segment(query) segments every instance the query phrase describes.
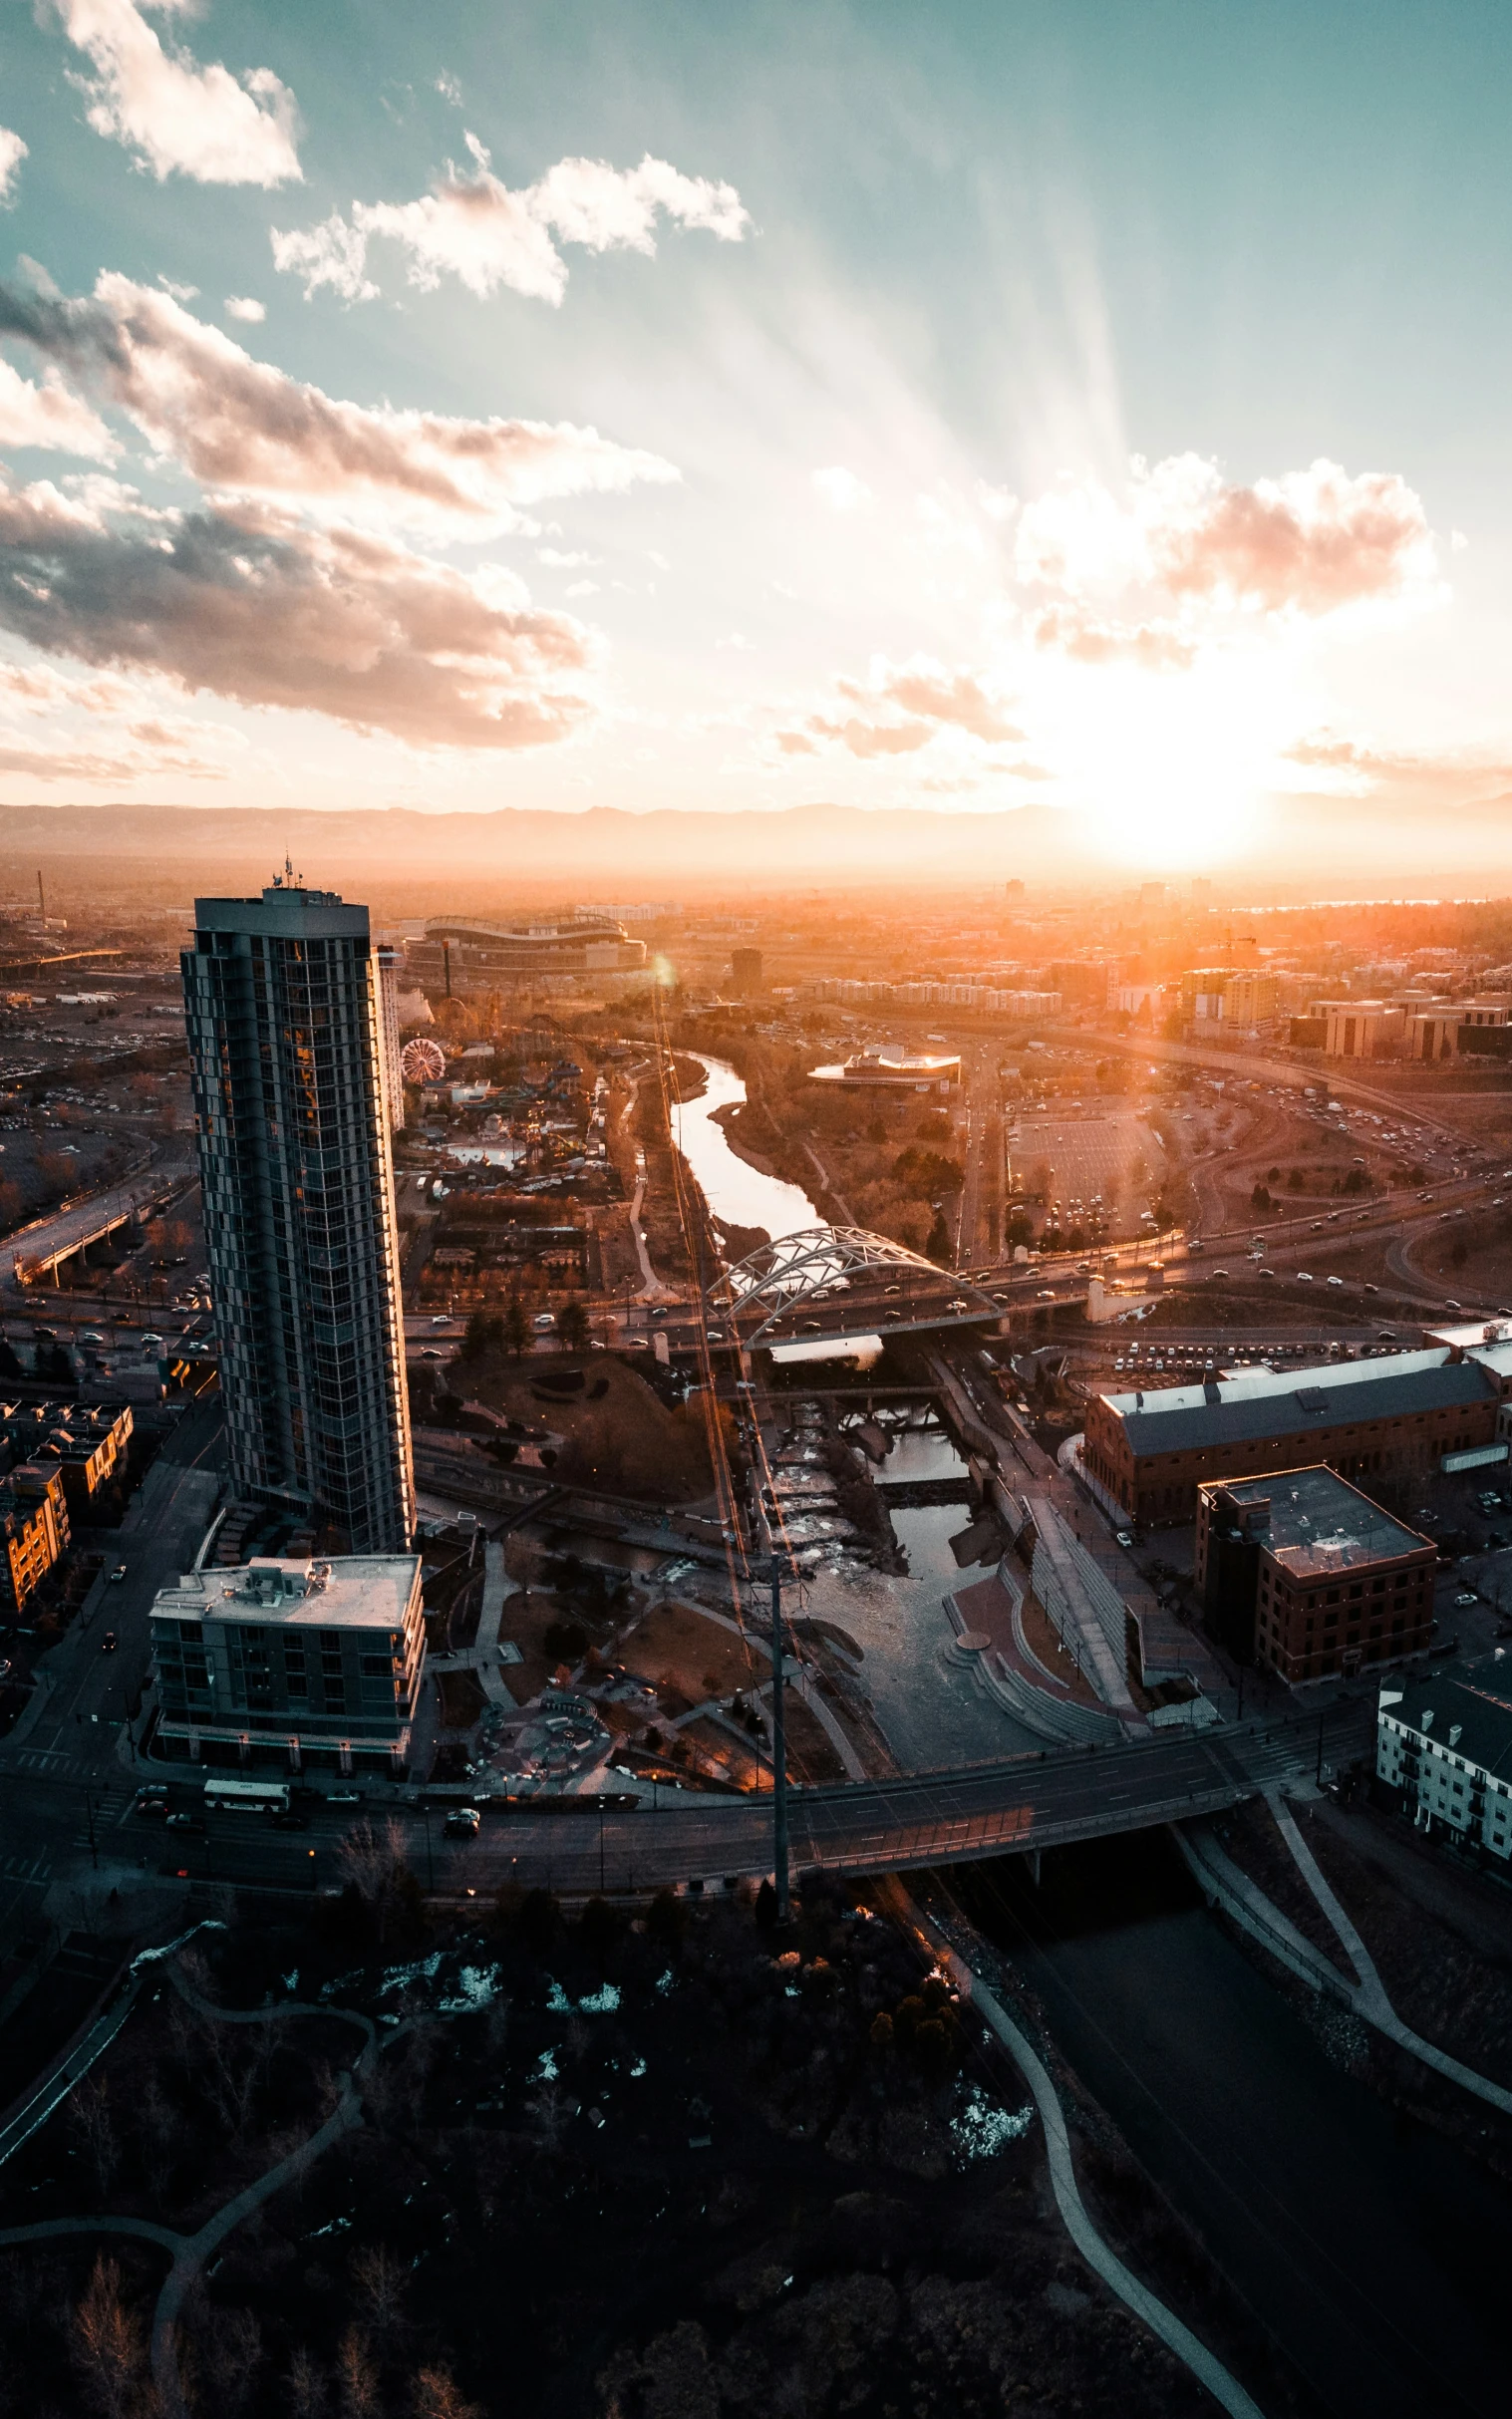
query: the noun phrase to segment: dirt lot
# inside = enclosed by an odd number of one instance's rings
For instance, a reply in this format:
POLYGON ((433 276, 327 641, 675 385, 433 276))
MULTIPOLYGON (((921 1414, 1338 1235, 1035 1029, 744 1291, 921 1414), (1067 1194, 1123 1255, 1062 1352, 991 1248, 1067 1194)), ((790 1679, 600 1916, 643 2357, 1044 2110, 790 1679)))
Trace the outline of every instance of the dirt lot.
POLYGON ((454 1381, 467 1396, 531 1428, 547 1427, 563 1439, 552 1474, 559 1481, 660 1503, 688 1503, 709 1496, 714 1485, 703 1412, 694 1405, 670 1408, 632 1366, 608 1354, 517 1362, 501 1353, 490 1353, 460 1366, 454 1381), (559 1373, 580 1367, 585 1381, 582 1393, 545 1396, 536 1384, 543 1373, 559 1373))
POLYGON ((743 1688, 765 1685, 771 1662, 758 1636, 753 1632, 746 1641, 686 1603, 670 1603, 658 1606, 620 1639, 620 1653, 627 1666, 656 1683, 665 1708, 673 1713, 710 1697, 730 1695, 743 1688))

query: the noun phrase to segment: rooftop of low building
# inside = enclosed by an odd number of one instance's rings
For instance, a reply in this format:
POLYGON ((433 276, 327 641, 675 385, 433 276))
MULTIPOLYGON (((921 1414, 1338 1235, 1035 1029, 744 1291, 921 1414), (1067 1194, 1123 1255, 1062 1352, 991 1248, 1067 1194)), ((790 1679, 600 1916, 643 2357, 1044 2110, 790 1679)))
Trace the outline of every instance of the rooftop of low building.
POLYGON ((346 1626, 400 1630, 419 1584, 421 1558, 411 1555, 367 1555, 308 1559, 267 1557, 229 1568, 210 1567, 182 1576, 175 1585, 159 1591, 152 1611, 161 1617, 335 1629, 346 1626))

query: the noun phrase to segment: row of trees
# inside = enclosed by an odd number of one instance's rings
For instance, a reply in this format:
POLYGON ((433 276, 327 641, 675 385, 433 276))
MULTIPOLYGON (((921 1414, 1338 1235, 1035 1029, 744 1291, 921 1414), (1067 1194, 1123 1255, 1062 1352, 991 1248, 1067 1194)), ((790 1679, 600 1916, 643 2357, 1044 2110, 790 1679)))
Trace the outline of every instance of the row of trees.
MULTIPOLYGON (((468 1318, 460 1351, 462 1361, 474 1361, 494 1351, 505 1351, 515 1358, 521 1358, 530 1346, 533 1334, 531 1322, 518 1295, 512 1295, 499 1313, 475 1311, 468 1318)), ((590 1339, 590 1322, 584 1305, 576 1298, 569 1300, 557 1316, 556 1333, 561 1346, 569 1352, 585 1351, 590 1339)))

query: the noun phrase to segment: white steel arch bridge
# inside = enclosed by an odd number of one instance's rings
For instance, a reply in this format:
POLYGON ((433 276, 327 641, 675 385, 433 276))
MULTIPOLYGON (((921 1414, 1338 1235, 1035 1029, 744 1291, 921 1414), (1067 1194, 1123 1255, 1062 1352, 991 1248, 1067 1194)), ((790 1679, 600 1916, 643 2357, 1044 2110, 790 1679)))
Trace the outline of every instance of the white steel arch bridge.
POLYGON ((884 1236, 863 1229, 823 1225, 801 1230, 762 1246, 717 1277, 704 1292, 706 1319, 729 1323, 742 1346, 861 1333, 943 1327, 1001 1320, 1004 1306, 973 1281, 884 1236))

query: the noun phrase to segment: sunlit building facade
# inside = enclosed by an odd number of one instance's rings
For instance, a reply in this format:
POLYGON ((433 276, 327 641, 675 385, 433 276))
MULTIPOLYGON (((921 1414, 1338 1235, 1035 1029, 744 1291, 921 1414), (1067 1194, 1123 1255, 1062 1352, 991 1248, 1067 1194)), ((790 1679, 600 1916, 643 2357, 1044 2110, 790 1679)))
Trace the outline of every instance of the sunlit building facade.
POLYGON ((233 1485, 239 1494, 313 1516, 356 1553, 403 1553, 414 1535, 415 1505, 379 977, 366 909, 291 881, 272 884, 259 899, 199 899, 193 946, 181 956, 202 1188, 205 1230, 233 1485))

